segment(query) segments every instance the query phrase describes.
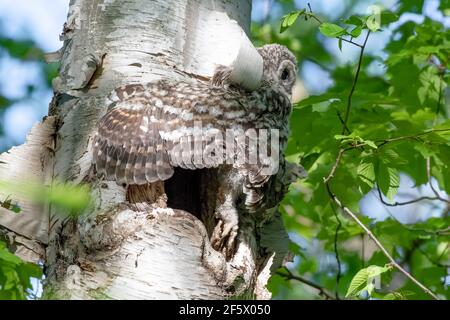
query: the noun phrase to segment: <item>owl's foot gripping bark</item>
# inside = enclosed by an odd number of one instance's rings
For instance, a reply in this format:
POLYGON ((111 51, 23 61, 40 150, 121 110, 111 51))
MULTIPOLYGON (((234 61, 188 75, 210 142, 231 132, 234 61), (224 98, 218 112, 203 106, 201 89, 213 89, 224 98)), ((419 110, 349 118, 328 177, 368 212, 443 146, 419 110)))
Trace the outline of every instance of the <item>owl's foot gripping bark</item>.
POLYGON ((229 210, 221 210, 216 213, 216 217, 218 218, 218 222, 213 231, 211 238, 211 244, 214 249, 224 254, 227 260, 231 259, 235 251, 236 239, 238 232, 238 212, 234 209, 229 210))

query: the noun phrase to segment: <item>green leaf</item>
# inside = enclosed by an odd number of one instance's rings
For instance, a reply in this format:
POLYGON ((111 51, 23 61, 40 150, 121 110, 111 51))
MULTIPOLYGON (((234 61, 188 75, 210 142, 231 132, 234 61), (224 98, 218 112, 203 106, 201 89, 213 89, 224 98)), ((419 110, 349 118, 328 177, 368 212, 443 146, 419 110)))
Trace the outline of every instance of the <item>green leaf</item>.
POLYGON ((324 35, 328 37, 338 37, 344 35, 346 32, 347 31, 343 28, 335 24, 329 23, 322 23, 319 28, 320 32, 324 35))
POLYGON ((6 50, 12 57, 21 59, 26 60, 38 60, 43 58, 43 54, 42 50, 37 48, 35 43, 30 40, 21 40, 5 38, 0 37, 0 47, 6 50))
POLYGON ((295 104, 294 105, 294 109, 298 109, 320 103, 325 102, 331 102, 337 100, 341 100, 342 98, 340 94, 333 93, 329 93, 327 94, 317 95, 315 96, 311 96, 295 104))
POLYGON ((285 16, 284 16, 281 24, 280 33, 282 33, 288 29, 289 27, 293 25, 300 15, 303 15, 305 12, 304 8, 303 10, 299 11, 292 12, 285 16))
POLYGON ((354 136, 350 135, 344 135, 336 134, 338 135, 334 135, 334 139, 339 140, 348 140, 354 138, 354 136))
POLYGON ((392 200, 398 190, 400 179, 399 174, 397 169, 389 167, 382 162, 379 162, 379 166, 378 170, 377 181, 378 185, 385 196, 390 200, 392 200))
POLYGON ((400 18, 395 13, 388 11, 384 11, 380 13, 375 13, 367 17, 366 24, 367 28, 373 32, 379 31, 382 25, 387 25, 398 20, 400 18))
POLYGON ((362 26, 364 22, 363 21, 361 18, 355 15, 352 15, 347 19, 343 21, 346 24, 357 26, 362 26))
POLYGON ((352 279, 346 294, 346 297, 358 297, 367 286, 369 278, 369 274, 367 269, 361 269, 352 279))
POLYGON ((379 19, 379 15, 375 14, 370 16, 369 16, 366 21, 366 25, 369 30, 373 32, 375 32, 381 28, 380 20, 379 19))
POLYGON ((381 14, 381 25, 387 25, 398 20, 399 18, 400 17, 396 14, 390 11, 383 11, 381 14))
POLYGON ((354 38, 355 38, 359 37, 362 31, 362 26, 358 26, 356 27, 350 31, 350 35, 354 38))
POLYGON ((37 203, 49 203, 56 207, 57 211, 67 215, 78 215, 83 213, 83 212, 92 202, 90 191, 88 185, 77 185, 69 183, 54 182, 51 186, 46 186, 39 183, 27 182, 14 182, 0 181, 0 191, 24 196, 37 203))
MULTIPOLYGON (((404 0, 400 2, 399 1, 400 6, 399 11, 401 13, 405 12, 418 13, 422 13, 422 9, 424 4, 424 0, 404 0)), ((442 3, 441 4, 446 1, 448 0, 444 0, 440 2, 442 3)))
POLYGON ((363 140, 364 144, 369 146, 370 147, 374 149, 377 149, 378 148, 374 141, 368 140, 363 140))
POLYGON ((357 174, 359 178, 371 188, 373 188, 375 181, 375 170, 374 163, 372 162, 363 162, 358 166, 357 170, 357 174))
POLYGON ((368 267, 360 270, 352 279, 346 294, 346 297, 357 297, 364 291, 368 291, 369 295, 371 294, 374 288, 373 280, 384 272, 388 271, 392 267, 386 266, 382 267, 374 265, 368 267))
POLYGON ((8 262, 14 264, 19 264, 22 262, 21 259, 16 256, 8 251, 7 249, 0 249, 0 263, 3 262, 8 262))

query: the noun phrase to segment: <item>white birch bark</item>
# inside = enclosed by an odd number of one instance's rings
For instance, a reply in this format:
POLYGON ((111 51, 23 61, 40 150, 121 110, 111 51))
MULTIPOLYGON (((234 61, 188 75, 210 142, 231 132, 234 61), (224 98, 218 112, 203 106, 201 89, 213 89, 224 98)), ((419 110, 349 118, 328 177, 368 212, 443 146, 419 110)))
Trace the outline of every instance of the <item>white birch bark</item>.
POLYGON ((241 234, 237 252, 232 260, 227 262, 222 255, 211 248, 205 225, 196 217, 186 211, 167 208, 163 185, 156 183, 144 190, 146 205, 129 206, 125 189, 114 182, 99 181, 93 174, 91 163, 91 139, 97 120, 106 112, 105 97, 115 88, 123 84, 147 82, 164 78, 179 79, 187 77, 207 78, 211 76, 216 64, 237 65, 236 81, 254 89, 260 79, 261 65, 247 37, 250 24, 251 0, 206 0, 71 0, 68 18, 63 33, 64 47, 50 57, 61 61, 60 76, 54 80, 55 95, 50 107, 47 119, 32 130, 26 144, 0 156, 0 180, 11 180, 30 177, 47 185, 53 181, 64 181, 90 184, 95 205, 77 219, 61 219, 52 207, 35 204, 14 194, 23 209, 22 214, 13 216, 5 210, 0 210, 0 223, 19 245, 23 257, 30 261, 43 260, 46 265, 45 297, 51 299, 161 299, 219 299, 240 295, 251 295, 262 299, 271 297, 265 287, 271 270, 280 265, 287 251, 287 238, 279 216, 268 223, 246 234, 241 234), (260 232, 257 242, 254 232, 260 232))

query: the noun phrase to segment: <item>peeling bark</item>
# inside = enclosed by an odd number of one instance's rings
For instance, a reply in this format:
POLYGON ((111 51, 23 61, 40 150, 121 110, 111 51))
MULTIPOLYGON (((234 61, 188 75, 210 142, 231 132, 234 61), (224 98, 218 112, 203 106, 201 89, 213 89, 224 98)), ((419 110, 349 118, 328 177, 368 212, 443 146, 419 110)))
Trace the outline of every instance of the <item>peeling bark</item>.
MULTIPOLYGON (((26 144, 0 156, 0 180, 13 180, 19 176, 35 178, 45 184, 55 180, 90 184, 95 205, 78 218, 61 218, 53 207, 29 205, 26 199, 20 199, 24 214, 12 216, 1 211, 0 225, 28 241, 34 241, 41 255, 45 246, 46 277, 43 296, 49 299, 219 299, 235 296, 268 299, 270 295, 265 286, 272 271, 280 266, 287 252, 288 240, 278 213, 267 222, 258 222, 251 216, 241 216, 241 223, 251 226, 239 234, 239 243, 235 256, 228 262, 222 254, 212 249, 209 240, 213 224, 217 180, 211 172, 196 173, 195 177, 181 176, 169 184, 159 183, 127 189, 111 181, 98 180, 92 171, 91 138, 97 121, 106 111, 106 95, 122 84, 143 83, 164 78, 179 79, 193 77, 204 79, 209 78, 218 65, 235 66, 234 81, 250 88, 256 88, 261 78, 262 62, 247 38, 250 22, 251 1, 207 0, 158 0, 150 2, 143 0, 71 0, 69 14, 61 39, 65 41, 63 48, 47 58, 61 60, 60 74, 53 82, 55 94, 47 119, 33 129, 26 144), (191 195, 185 190, 171 198, 170 189, 190 182, 198 185, 197 199, 189 201, 191 195)), ((291 180, 292 170, 279 172, 273 191, 274 211, 291 180)))
POLYGON ((45 204, 31 202, 27 195, 18 192, 11 194, 9 191, 8 184, 17 184, 34 182, 47 186, 52 182, 52 174, 56 119, 55 117, 46 117, 41 123, 37 124, 33 127, 28 135, 24 144, 20 146, 11 148, 9 151, 0 155, 0 182, 4 185, 0 192, 0 199, 11 198, 13 202, 19 203, 22 211, 18 214, 0 207, 0 225, 14 232, 22 237, 35 240, 44 245, 48 240, 49 218, 45 204))

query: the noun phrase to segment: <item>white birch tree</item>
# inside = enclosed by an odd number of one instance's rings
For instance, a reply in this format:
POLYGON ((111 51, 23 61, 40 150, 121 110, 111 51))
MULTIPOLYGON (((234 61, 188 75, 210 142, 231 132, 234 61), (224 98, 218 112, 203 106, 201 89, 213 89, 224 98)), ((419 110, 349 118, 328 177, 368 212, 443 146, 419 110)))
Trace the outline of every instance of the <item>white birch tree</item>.
MULTIPOLYGON (((81 215, 75 218, 58 216, 55 206, 33 201, 18 192, 5 193, 20 204, 22 211, 18 216, 2 208, 0 212, 0 225, 15 253, 28 261, 45 263, 44 299, 221 299, 233 296, 250 296, 262 299, 271 298, 265 287, 271 271, 280 266, 287 252, 287 238, 278 213, 268 224, 256 227, 252 234, 242 234, 236 254, 230 262, 210 247, 208 221, 185 210, 169 208, 163 182, 128 190, 112 181, 99 181, 92 172, 91 141, 97 120, 106 112, 105 97, 115 88, 123 84, 143 83, 165 78, 178 79, 193 77, 205 79, 211 76, 216 65, 249 64, 256 70, 260 66, 248 39, 251 8, 251 0, 152 0, 71 0, 69 12, 61 38, 64 44, 58 52, 48 55, 49 59, 60 61, 60 74, 54 81, 54 95, 47 117, 31 130, 24 145, 13 148, 0 156, 0 181, 34 181, 49 187, 56 181, 89 185, 94 203, 81 215)), ((214 195, 206 192, 200 202, 203 217, 211 211, 214 195)), ((205 190, 212 181, 198 180, 205 190)), ((281 190, 290 180, 284 175, 281 190)))

